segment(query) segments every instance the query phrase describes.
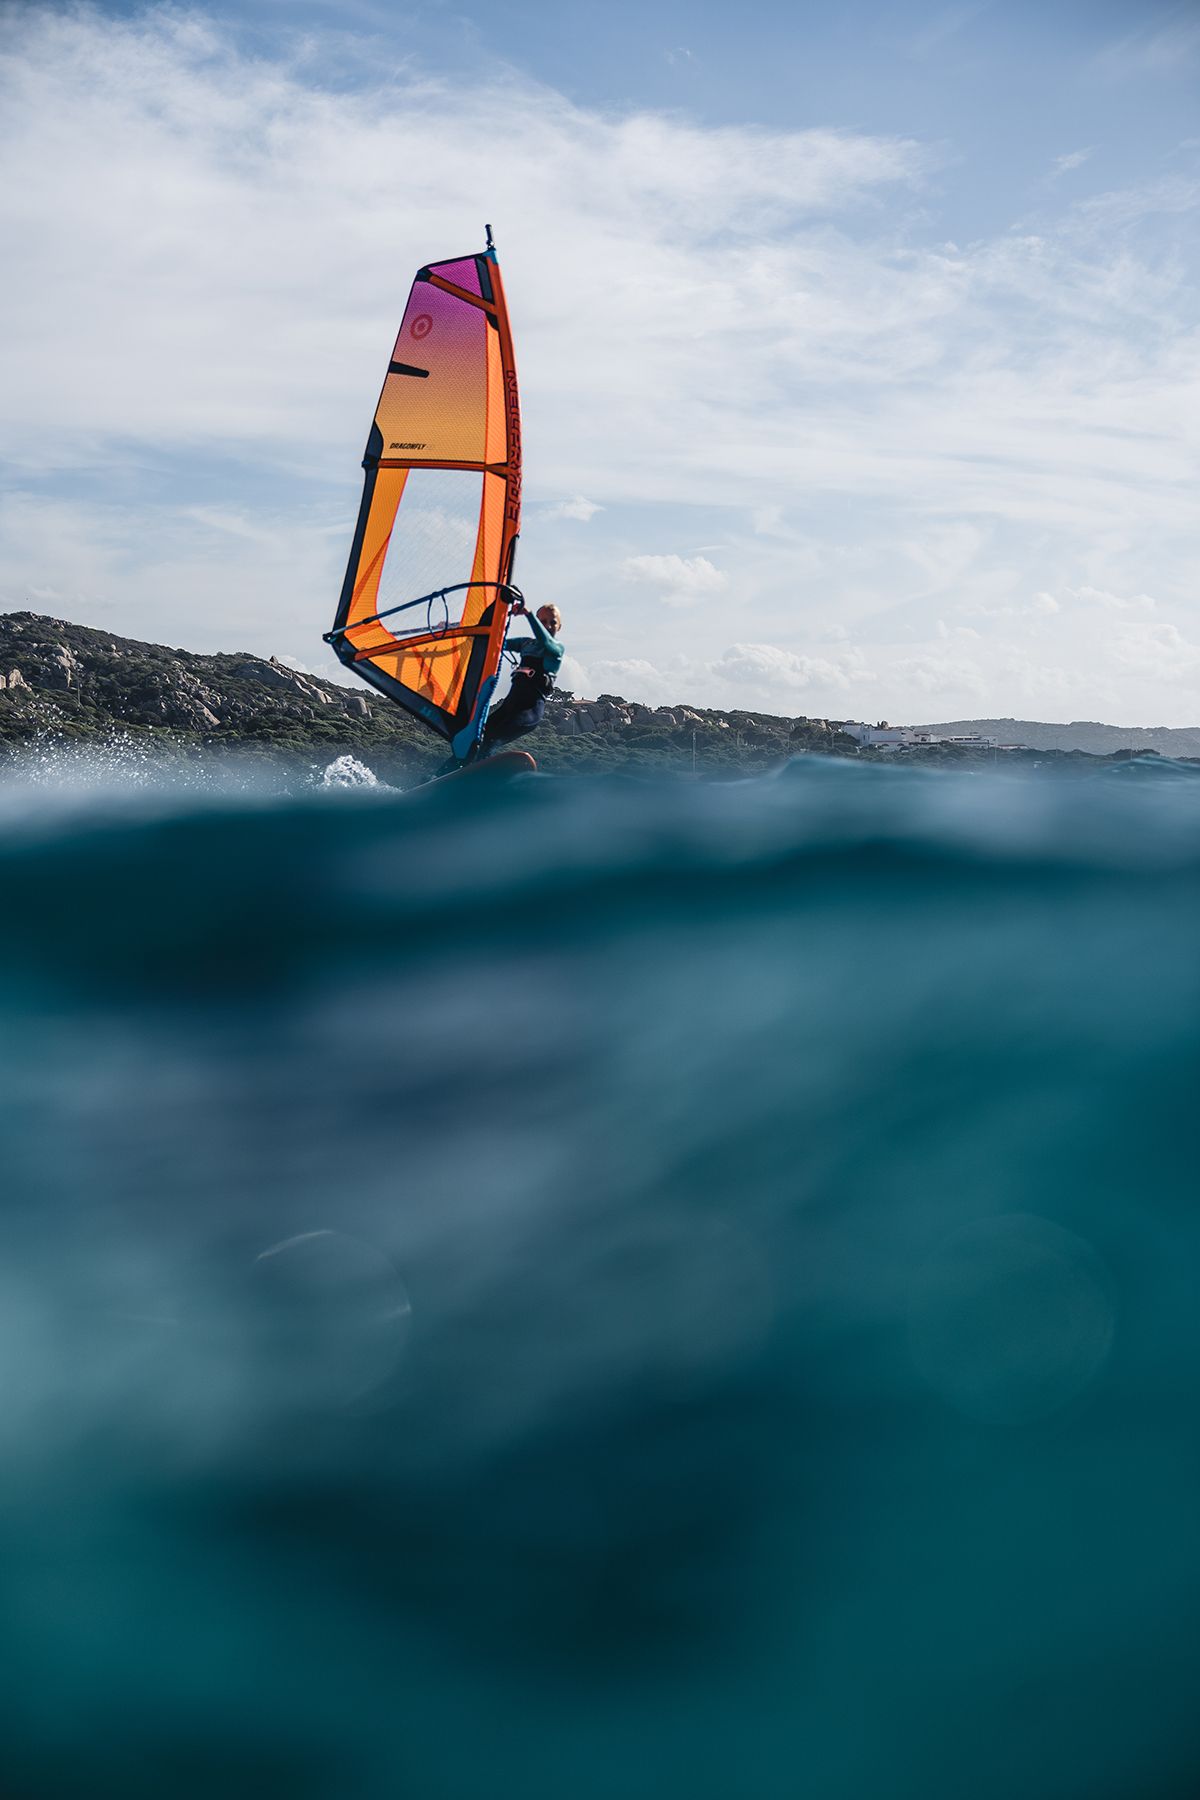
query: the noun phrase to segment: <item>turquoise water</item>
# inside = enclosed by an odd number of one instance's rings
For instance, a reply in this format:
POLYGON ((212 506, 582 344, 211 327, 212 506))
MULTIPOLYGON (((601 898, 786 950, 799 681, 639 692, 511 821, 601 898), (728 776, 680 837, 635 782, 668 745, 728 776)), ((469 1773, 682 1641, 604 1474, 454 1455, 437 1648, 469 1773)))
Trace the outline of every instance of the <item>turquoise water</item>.
POLYGON ((1163 764, 1061 785, 807 761, 773 779, 727 787, 550 781, 452 786, 407 799, 370 788, 296 793, 10 782, 0 793, 4 1254, 0 1264, 0 1543, 4 1593, 1 1718, 5 1793, 561 1800, 783 1800, 887 1795, 900 1800, 1183 1800, 1200 1786, 1194 1652, 1200 1584, 1200 1233, 1196 1180, 1200 1015, 1200 779, 1163 764))

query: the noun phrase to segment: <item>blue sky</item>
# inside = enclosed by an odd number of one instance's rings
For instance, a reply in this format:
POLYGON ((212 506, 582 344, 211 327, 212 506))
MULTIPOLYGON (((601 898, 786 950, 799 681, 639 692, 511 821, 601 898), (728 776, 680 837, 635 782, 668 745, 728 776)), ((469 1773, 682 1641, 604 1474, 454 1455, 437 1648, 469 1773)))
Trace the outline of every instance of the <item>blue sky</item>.
POLYGON ((189 647, 271 650, 318 669, 357 501, 361 444, 413 268, 474 247, 491 218, 504 262, 522 376, 528 481, 519 575, 530 597, 563 606, 576 689, 841 717, 941 718, 989 714, 1179 723, 1200 721, 1197 477, 1200 8, 1119 3, 789 6, 569 4, 506 7, 255 4, 229 9, 17 7, 3 15, 0 73, 0 211, 11 273, 0 291, 7 422, 0 429, 0 601, 189 647))

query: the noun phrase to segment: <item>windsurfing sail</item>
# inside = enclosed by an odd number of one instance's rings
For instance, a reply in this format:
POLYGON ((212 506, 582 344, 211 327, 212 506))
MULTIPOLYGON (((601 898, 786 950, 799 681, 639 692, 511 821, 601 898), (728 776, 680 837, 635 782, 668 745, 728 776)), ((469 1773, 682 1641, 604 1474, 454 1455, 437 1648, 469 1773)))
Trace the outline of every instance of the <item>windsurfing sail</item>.
POLYGON ((326 636, 342 662, 449 740, 482 717, 499 668, 512 599, 519 597, 510 586, 520 521, 520 416, 513 346, 500 274, 489 226, 485 252, 422 267, 415 278, 383 385, 363 462, 366 482, 334 627, 326 636))

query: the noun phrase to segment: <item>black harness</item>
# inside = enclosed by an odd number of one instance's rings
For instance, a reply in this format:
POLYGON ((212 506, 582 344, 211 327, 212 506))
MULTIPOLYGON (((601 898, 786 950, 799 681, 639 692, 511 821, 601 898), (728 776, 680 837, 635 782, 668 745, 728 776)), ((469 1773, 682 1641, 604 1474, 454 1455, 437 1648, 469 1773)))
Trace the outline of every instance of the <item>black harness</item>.
POLYGON ((546 699, 554 689, 554 678, 549 675, 540 663, 526 663, 522 662, 514 672, 513 678, 514 684, 519 678, 532 685, 532 693, 535 698, 546 699))

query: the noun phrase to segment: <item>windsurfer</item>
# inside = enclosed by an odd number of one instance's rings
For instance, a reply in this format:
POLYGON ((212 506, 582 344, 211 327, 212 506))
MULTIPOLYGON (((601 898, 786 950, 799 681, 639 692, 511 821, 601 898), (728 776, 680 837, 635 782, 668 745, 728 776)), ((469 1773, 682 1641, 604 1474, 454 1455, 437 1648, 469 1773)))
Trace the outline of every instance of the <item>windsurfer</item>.
POLYGON ((477 715, 451 740, 453 755, 436 771, 433 778, 454 773, 533 730, 541 723, 546 705, 565 653, 557 635, 563 625, 558 607, 546 604, 534 615, 521 600, 514 598, 511 611, 525 617, 534 635, 509 641, 505 649, 519 653, 520 658, 507 695, 488 717, 481 733, 477 715))
POLYGON ((535 615, 520 601, 516 601, 512 610, 526 618, 534 636, 511 640, 506 648, 520 653, 520 662, 513 675, 509 692, 488 718, 479 749, 481 756, 534 730, 542 721, 546 703, 562 664, 564 649, 557 636, 562 628, 562 615, 554 605, 542 606, 535 615))

